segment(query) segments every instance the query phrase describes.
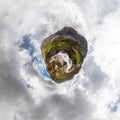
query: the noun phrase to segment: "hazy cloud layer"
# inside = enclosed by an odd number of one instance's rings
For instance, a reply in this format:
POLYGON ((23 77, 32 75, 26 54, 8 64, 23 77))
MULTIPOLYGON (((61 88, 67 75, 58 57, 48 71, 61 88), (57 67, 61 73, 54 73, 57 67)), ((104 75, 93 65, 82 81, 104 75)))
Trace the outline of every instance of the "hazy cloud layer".
POLYGON ((56 119, 61 120, 67 119, 65 120, 74 120, 72 119, 78 120, 80 119, 87 120, 88 118, 91 119, 91 115, 93 110, 92 106, 89 102, 85 96, 85 95, 82 94, 81 91, 77 90, 75 90, 75 94, 72 97, 64 95, 56 94, 54 94, 45 98, 41 104, 41 105, 36 107, 31 113, 35 113, 32 116, 32 118, 37 120, 42 119, 44 120, 48 119, 52 120, 56 119))
POLYGON ((99 88, 107 81, 104 81, 108 79, 108 78, 107 74, 103 72, 100 66, 96 64, 96 63, 93 56, 89 56, 87 59, 87 60, 83 67, 85 76, 88 78, 88 81, 85 83, 84 84, 87 88, 92 90, 92 92, 99 90, 99 88))

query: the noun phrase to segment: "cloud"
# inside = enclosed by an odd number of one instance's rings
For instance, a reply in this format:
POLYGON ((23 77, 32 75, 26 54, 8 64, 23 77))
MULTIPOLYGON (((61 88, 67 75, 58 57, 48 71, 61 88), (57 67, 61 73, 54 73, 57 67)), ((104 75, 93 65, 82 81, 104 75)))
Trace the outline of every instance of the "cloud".
MULTIPOLYGON (((0 46, 0 57, 1 55, 0 64, 0 69, 1 67, 0 72, 0 97, 1 95, 0 99, 3 100, 1 99, 8 101, 12 101, 16 99, 21 95, 21 96, 26 94, 27 92, 24 85, 22 84, 22 80, 20 75, 19 73, 19 69, 20 65, 19 61, 16 47, 14 46, 14 42, 10 40, 14 39, 15 38, 11 36, 15 35, 8 29, 10 28, 4 27, 3 27, 0 32, 0 39, 2 40, 0 46)), ((3 24, 0 26, 4 26, 4 22, 3 24)))
POLYGON ((21 66, 20 59, 18 53, 17 48, 14 43, 16 38, 16 37, 10 26, 6 24, 2 19, 0 22, 0 37, 1 41, 0 46, 0 81, 0 107, 1 105, 0 112, 0 119, 4 119, 6 120, 10 119, 12 120, 12 115, 16 105, 17 101, 19 101, 19 99, 27 100, 27 101, 31 102, 32 100, 30 96, 28 91, 27 90, 25 85, 24 84, 23 79, 20 73, 20 64, 21 66))
POLYGON ((45 120, 49 119, 51 120, 55 119, 62 120, 80 120, 78 119, 86 120, 91 119, 93 110, 91 103, 87 100, 87 96, 85 96, 82 92, 77 89, 73 92, 75 92, 74 96, 71 97, 66 95, 54 94, 49 96, 44 99, 43 100, 43 101, 40 106, 37 106, 37 107, 33 109, 32 113, 35 113, 32 115, 32 119, 38 120, 40 119, 45 120))
POLYGON ((86 61, 83 67, 84 73, 87 78, 85 79, 89 79, 85 82, 84 81, 84 86, 88 88, 86 89, 90 89, 93 91, 91 92, 96 92, 98 90, 100 90, 98 89, 102 87, 100 86, 103 86, 105 82, 105 80, 109 79, 108 78, 107 74, 104 72, 102 70, 100 66, 96 64, 95 59, 94 61, 94 56, 89 56, 86 60, 86 61))
POLYGON ((62 1, 55 0, 51 1, 47 0, 41 1, 37 0, 33 2, 32 0, 26 1, 28 0, 17 1, 13 0, 9 1, 5 0, 6 1, 1 1, 0 8, 0 37, 1 41, 0 46, 0 104, 0 119, 8 120, 40 120, 69 120, 80 120, 78 119, 87 120, 102 120, 107 119, 111 120, 114 119, 119 120, 119 109, 118 95, 120 92, 119 88, 120 86, 119 63, 120 59, 119 54, 119 43, 120 10, 119 8, 120 4, 119 0, 106 0, 106 2, 103 0, 99 1, 85 0, 86 1, 78 0, 60 0, 62 1), (31 62, 34 57, 38 57, 40 53, 40 44, 44 38, 60 29, 65 26, 69 26, 73 27, 80 33, 84 35, 88 41, 89 47, 88 55, 85 60, 83 67, 80 73, 73 82, 69 81, 60 85, 52 83, 50 80, 46 81, 43 76, 41 76, 38 70, 38 62, 31 62), (109 111, 108 105, 111 105, 111 103, 117 103, 117 109, 114 114, 109 111), (26 42, 21 39, 21 38, 26 35, 31 35, 30 45, 26 39, 26 42), (21 44, 23 41, 23 49, 20 51, 18 44, 15 44, 20 40, 21 44), (86 80, 81 85, 81 76, 86 80), (33 45, 36 50, 34 54, 33 53, 33 45), (27 89, 26 85, 29 86, 27 89), (86 92, 83 91, 85 88, 86 92), (116 117, 113 115, 116 114, 116 117), (27 47, 29 50, 28 52, 27 47))

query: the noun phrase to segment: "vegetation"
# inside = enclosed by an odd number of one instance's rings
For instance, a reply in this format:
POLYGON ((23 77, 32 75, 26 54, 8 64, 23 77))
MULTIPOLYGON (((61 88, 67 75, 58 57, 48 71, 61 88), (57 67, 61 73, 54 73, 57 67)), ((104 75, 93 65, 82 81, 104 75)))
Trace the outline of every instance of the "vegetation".
POLYGON ((48 72, 50 73, 51 77, 55 82, 59 83, 69 79, 72 77, 73 77, 74 74, 78 73, 81 67, 81 65, 83 62, 84 57, 83 55, 83 51, 79 45, 78 46, 77 42, 71 39, 60 37, 58 37, 53 40, 45 43, 44 45, 43 56, 45 60, 47 67, 48 72), (60 62, 57 61, 56 63, 50 63, 50 61, 51 57, 55 55, 59 52, 62 51, 68 53, 68 54, 72 61, 72 65, 73 63, 71 70, 72 68, 71 72, 65 73, 61 68, 63 67, 60 62))

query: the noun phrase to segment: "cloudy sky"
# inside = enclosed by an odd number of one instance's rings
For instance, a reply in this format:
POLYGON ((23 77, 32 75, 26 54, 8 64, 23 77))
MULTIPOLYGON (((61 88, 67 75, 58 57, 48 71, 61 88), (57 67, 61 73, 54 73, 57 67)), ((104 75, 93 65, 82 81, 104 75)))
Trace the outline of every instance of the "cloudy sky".
POLYGON ((50 0, 0 0, 0 120, 120 120, 120 58, 119 54, 120 48, 120 0, 50 0), (65 26, 69 26, 74 28, 81 34, 85 36, 88 42, 88 52, 81 70, 72 80, 59 84, 54 83, 49 79, 49 75, 45 71, 45 64, 42 58, 40 48, 41 43, 44 38, 64 27, 65 26))

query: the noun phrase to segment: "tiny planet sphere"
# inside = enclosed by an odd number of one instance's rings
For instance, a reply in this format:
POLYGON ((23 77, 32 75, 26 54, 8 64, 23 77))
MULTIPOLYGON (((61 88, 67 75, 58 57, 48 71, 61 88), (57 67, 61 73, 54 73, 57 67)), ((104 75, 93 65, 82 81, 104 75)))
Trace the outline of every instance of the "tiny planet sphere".
POLYGON ((46 64, 46 68, 52 79, 54 81, 57 83, 60 83, 70 79, 73 78, 74 75, 78 73, 82 65, 84 59, 87 53, 88 48, 87 47, 87 43, 86 39, 82 35, 78 34, 76 30, 75 30, 71 27, 64 27, 64 28, 51 35, 43 40, 41 47, 42 54, 45 62, 46 64))

